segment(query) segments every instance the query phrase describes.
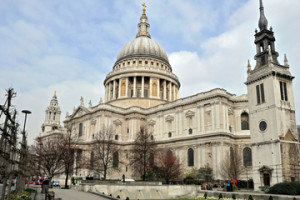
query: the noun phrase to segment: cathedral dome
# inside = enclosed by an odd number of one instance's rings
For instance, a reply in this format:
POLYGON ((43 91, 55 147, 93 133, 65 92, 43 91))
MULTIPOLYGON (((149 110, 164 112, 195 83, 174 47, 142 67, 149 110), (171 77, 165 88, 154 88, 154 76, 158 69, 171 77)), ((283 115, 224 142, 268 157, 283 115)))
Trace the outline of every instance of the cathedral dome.
POLYGON ((149 57, 161 60, 165 62, 169 63, 168 57, 165 51, 158 42, 157 42, 146 36, 140 36, 136 38, 127 43, 122 49, 119 54, 117 58, 117 62, 122 60, 125 59, 133 57, 149 57))

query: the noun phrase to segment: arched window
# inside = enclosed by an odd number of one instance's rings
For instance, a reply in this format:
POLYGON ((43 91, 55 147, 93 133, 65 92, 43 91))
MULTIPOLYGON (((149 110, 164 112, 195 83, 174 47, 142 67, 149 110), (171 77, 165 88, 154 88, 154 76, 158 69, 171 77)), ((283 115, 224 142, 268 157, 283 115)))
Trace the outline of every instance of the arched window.
POLYGON ((119 138, 119 136, 117 135, 115 135, 115 140, 118 140, 119 138))
POLYGON ((249 117, 248 113, 244 112, 241 114, 241 130, 249 130, 249 117))
POLYGON ((189 128, 189 134, 192 134, 193 133, 193 129, 191 128, 189 128))
POLYGON ((189 150, 188 148, 188 166, 191 167, 189 166, 194 166, 194 151, 191 147, 189 150))
POLYGON ((245 147, 243 150, 243 163, 245 167, 250 166, 252 166, 252 151, 249 147, 245 147))
POLYGON ((118 152, 114 152, 116 153, 113 153, 113 166, 114 168, 118 168, 119 160, 118 152))
POLYGON ((169 139, 170 138, 172 137, 172 133, 170 131, 168 134, 169 139))

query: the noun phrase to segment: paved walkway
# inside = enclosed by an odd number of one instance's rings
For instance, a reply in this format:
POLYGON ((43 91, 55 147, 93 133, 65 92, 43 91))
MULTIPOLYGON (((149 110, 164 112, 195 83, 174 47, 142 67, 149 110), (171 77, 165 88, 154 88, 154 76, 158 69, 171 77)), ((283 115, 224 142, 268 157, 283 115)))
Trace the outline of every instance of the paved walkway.
MULTIPOLYGON (((71 189, 63 189, 54 188, 49 190, 50 191, 54 191, 55 193, 55 198, 59 198, 62 200, 107 200, 107 199, 97 195, 85 192, 78 191, 71 189)), ((37 189, 37 194, 35 200, 45 200, 45 194, 42 194, 41 191, 41 187, 39 187, 34 189, 37 189)))

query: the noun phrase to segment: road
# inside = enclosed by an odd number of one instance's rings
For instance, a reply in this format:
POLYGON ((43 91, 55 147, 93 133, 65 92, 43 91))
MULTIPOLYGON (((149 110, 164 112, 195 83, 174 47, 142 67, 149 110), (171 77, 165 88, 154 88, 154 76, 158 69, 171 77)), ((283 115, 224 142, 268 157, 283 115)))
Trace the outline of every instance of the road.
POLYGON ((62 200, 102 200, 107 200, 107 199, 100 196, 89 193, 78 191, 70 189, 53 189, 51 190, 55 192, 55 198, 62 198, 62 200))

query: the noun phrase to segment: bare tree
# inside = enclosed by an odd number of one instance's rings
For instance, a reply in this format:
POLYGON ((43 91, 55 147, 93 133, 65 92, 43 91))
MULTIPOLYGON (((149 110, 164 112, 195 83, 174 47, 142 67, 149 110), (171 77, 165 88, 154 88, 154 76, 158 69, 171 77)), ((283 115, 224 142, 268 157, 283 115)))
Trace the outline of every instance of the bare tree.
POLYGON ((131 159, 131 164, 137 172, 141 174, 142 176, 143 181, 145 181, 146 175, 147 170, 151 168, 153 166, 155 151, 156 153, 156 144, 154 140, 152 133, 146 126, 140 128, 140 130, 137 134, 132 148, 131 159))
POLYGON ((115 140, 114 139, 115 135, 112 127, 111 126, 107 127, 103 126, 101 130, 94 136, 95 141, 92 148, 90 164, 90 169, 94 171, 103 175, 103 179, 106 180, 108 171, 110 169, 118 169, 119 161, 119 147, 115 140))
POLYGON ((238 180, 238 179, 241 174, 243 169, 242 166, 242 157, 240 153, 237 145, 232 145, 234 146, 230 147, 230 151, 227 156, 226 155, 223 161, 222 160, 221 169, 221 173, 225 179, 238 180))
POLYGON ((55 176, 64 173, 63 153, 64 149, 63 136, 62 134, 58 134, 47 138, 46 140, 42 141, 41 138, 38 138, 37 154, 37 158, 40 171, 47 176, 51 180, 55 176))
POLYGON ((160 153, 158 153, 157 163, 159 175, 159 177, 164 179, 166 183, 169 183, 169 181, 177 179, 179 177, 180 177, 182 170, 182 165, 179 161, 176 155, 173 155, 173 153, 171 150, 167 149, 165 150, 161 150, 160 153))
POLYGON ((74 165, 74 159, 75 161, 74 152, 76 147, 76 143, 74 138, 72 137, 70 129, 68 129, 66 134, 64 134, 62 139, 63 147, 62 157, 62 161, 64 168, 64 173, 66 177, 65 180, 65 188, 68 188, 68 180, 70 175, 71 175, 75 168, 79 168, 83 166, 81 165, 74 165))
MULTIPOLYGON (((0 141, 0 175, 4 184, 2 188, 1 200, 4 199, 6 189, 6 185, 7 179, 10 184, 13 174, 17 174, 21 175, 20 171, 16 171, 17 164, 19 169, 24 168, 17 161, 17 156, 16 154, 18 150, 17 137, 19 125, 16 121, 16 117, 17 113, 16 109, 12 105, 12 101, 16 94, 13 88, 9 88, 7 91, 7 98, 4 104, 0 106, 0 119, 3 115, 5 118, 0 126, 0 136, 1 134, 0 141)), ((8 192, 8 196, 11 188, 9 183, 8 192)))

